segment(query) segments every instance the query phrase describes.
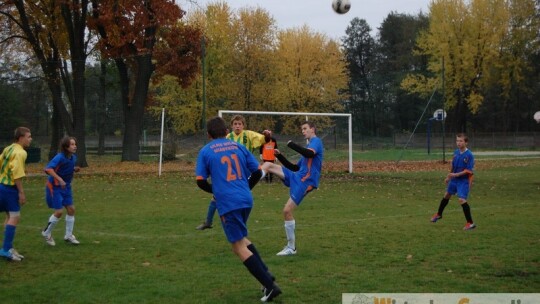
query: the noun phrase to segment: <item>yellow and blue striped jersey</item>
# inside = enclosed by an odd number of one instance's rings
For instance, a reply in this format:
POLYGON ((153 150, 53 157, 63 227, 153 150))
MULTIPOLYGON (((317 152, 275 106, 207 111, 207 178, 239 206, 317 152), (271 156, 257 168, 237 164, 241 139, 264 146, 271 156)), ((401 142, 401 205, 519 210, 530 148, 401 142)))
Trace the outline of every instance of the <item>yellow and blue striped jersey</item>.
POLYGON ((240 134, 236 135, 234 132, 230 132, 227 136, 227 138, 244 146, 252 153, 262 145, 265 143, 265 138, 263 134, 249 130, 243 130, 240 134))
POLYGON ((21 145, 17 143, 15 143, 5 148, 0 156, 0 183, 6 185, 11 186, 15 185, 15 180, 21 178, 25 176, 25 162, 27 157, 27 153, 21 145))

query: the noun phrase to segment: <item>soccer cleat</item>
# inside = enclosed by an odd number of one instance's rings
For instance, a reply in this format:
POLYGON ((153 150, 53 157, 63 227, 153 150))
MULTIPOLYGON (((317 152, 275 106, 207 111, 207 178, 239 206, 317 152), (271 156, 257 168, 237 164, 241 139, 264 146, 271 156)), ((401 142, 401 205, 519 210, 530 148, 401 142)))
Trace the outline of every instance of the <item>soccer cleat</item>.
POLYGON ((296 253, 296 249, 293 249, 287 246, 285 246, 284 249, 276 254, 278 256, 286 256, 295 255, 296 253))
POLYGON ((47 244, 51 246, 55 246, 56 244, 53 238, 52 239, 52 235, 48 235, 44 232, 46 231, 42 231, 42 235, 44 238, 47 244))
POLYGON ((9 251, 11 254, 17 257, 21 260, 24 259, 24 256, 19 253, 18 252, 15 248, 11 248, 9 251))
POLYGON ((431 222, 435 223, 436 222, 441 219, 442 219, 442 215, 441 217, 437 212, 436 215, 435 213, 431 219, 431 222))
MULTIPOLYGON (((271 278, 274 283, 276 279, 274 275, 269 271, 267 271, 268 274, 271 278)), ((264 294, 266 292, 266 288, 263 286, 261 286, 261 292, 264 294)))
POLYGON ((263 297, 261 299, 262 302, 271 302, 275 297, 279 296, 282 292, 279 287, 275 284, 273 284, 272 289, 268 290, 269 289, 265 289, 263 297))
POLYGON ((70 243, 74 245, 79 245, 80 243, 76 238, 74 235, 72 235, 64 237, 64 241, 68 243, 70 243))
POLYGON ((477 227, 476 226, 474 223, 466 223, 466 224, 463 229, 464 230, 471 230, 477 227))
POLYGON ((206 221, 204 222, 195 228, 198 230, 202 230, 209 229, 213 228, 211 223, 207 223, 206 221))
POLYGON ((11 251, 11 249, 7 251, 6 252, 3 248, 1 249, 0 250, 0 257, 3 257, 10 261, 21 261, 21 258, 18 256, 14 255, 11 251))

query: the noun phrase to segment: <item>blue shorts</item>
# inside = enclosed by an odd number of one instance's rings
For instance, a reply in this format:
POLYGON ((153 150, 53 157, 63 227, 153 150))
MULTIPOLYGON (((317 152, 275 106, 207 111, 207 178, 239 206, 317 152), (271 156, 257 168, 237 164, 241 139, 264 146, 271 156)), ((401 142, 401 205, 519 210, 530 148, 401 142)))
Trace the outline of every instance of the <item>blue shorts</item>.
POLYGON ((305 184, 307 183, 302 182, 300 176, 294 172, 286 168, 283 168, 284 178, 283 182, 286 186, 290 188, 290 196, 294 203, 298 206, 307 194, 315 188, 312 186, 305 184))
POLYGON ((0 211, 9 212, 19 212, 20 208, 18 190, 16 186, 8 186, 0 183, 0 211))
POLYGON ((229 242, 232 243, 236 242, 242 239, 248 235, 247 226, 247 221, 251 212, 251 208, 245 208, 233 210, 221 216, 221 223, 225 234, 229 242))
POLYGON ((465 178, 458 179, 454 178, 450 180, 450 181, 447 188, 447 192, 452 195, 457 195, 458 198, 461 198, 466 200, 469 194, 470 184, 469 179, 463 179, 465 178))
POLYGON ((60 186, 54 186, 48 181, 45 188, 46 196, 46 200, 48 207, 56 210, 65 207, 73 205, 73 199, 71 185, 67 184, 63 190, 60 186))

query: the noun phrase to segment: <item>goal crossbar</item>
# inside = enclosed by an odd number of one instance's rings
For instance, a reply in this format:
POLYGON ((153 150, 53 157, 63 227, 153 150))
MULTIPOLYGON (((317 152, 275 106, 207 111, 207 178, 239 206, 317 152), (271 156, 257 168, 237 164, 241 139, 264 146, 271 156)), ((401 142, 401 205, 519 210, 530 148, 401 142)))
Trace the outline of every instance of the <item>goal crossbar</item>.
POLYGON ((349 173, 353 172, 352 147, 353 147, 352 140, 352 114, 348 113, 323 113, 301 112, 283 112, 261 111, 248 111, 226 110, 219 110, 217 115, 221 118, 223 114, 245 114, 268 115, 279 115, 302 116, 306 116, 306 120, 308 116, 323 116, 348 117, 348 130, 349 152, 349 159, 348 161, 349 173))

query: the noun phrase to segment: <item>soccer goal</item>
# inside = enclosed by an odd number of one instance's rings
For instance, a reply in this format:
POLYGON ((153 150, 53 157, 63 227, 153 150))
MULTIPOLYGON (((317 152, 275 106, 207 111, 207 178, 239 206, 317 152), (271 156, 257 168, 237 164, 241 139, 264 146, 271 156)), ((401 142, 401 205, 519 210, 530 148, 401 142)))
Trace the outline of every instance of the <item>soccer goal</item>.
POLYGON ((344 113, 322 113, 300 112, 282 112, 260 111, 249 111, 227 110, 218 110, 218 116, 223 118, 223 114, 241 114, 258 115, 295 116, 305 116, 308 121, 310 116, 335 117, 348 117, 348 169, 349 173, 353 173, 353 168, 352 149, 353 145, 352 140, 352 114, 344 113))

